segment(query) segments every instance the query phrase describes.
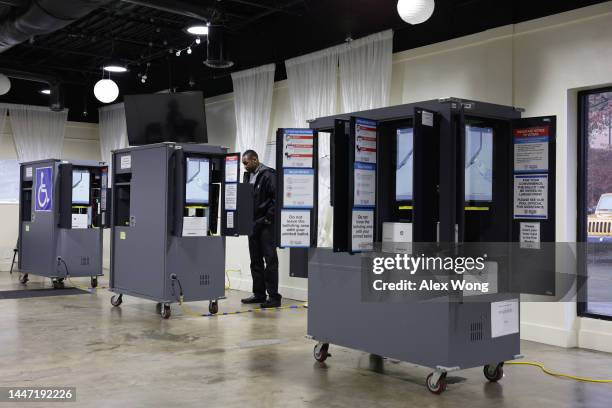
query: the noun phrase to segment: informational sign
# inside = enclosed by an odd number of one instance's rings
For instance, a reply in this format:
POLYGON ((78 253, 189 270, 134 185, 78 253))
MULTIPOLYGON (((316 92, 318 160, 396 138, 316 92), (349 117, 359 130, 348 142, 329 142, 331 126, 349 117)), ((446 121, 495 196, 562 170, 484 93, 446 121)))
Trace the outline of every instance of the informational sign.
POLYGON ((314 131, 307 129, 285 129, 283 137, 283 167, 290 168, 313 168, 314 146, 314 131))
POLYGON ((84 229, 88 228, 88 215, 86 214, 72 214, 71 227, 73 229, 84 229))
POLYGON ((25 177, 27 178, 31 178, 32 176, 32 167, 26 167, 25 172, 25 177))
POLYGON ((540 222, 520 222, 520 242, 531 243, 540 243, 540 222))
POLYGON ((422 111, 422 125, 426 126, 433 127, 433 122, 434 116, 432 112, 424 111, 422 111))
POLYGON ((314 202, 314 169, 293 169, 284 169, 283 180, 283 208, 313 208, 314 202))
POLYGON ((237 210, 237 183, 225 184, 225 194, 224 201, 225 210, 237 210))
POLYGON ((514 169, 515 173, 537 173, 548 172, 548 146, 550 135, 549 126, 539 126, 514 130, 514 169))
POLYGON ((120 157, 120 169, 130 169, 131 167, 131 155, 127 154, 129 155, 124 155, 120 157))
POLYGON ((185 237, 203 236, 207 236, 208 223, 207 222, 207 217, 183 217, 183 227, 182 236, 185 237))
POLYGON ((35 175, 36 175, 35 192, 35 211, 40 212, 48 212, 52 211, 53 197, 53 167, 43 167, 41 168, 36 168, 35 175))
POLYGON ((352 213, 351 232, 351 247, 353 252, 371 251, 373 249, 374 233, 374 210, 366 209, 353 209, 352 213))
POLYGON ((236 214, 232 211, 228 211, 227 214, 226 223, 226 227, 229 229, 233 229, 234 227, 234 214, 236 214))
POLYGON ((540 244, 541 240, 540 233, 540 222, 520 222, 520 233, 519 240, 521 248, 525 248, 540 249, 540 244))
POLYGON ((356 162, 354 165, 354 207, 374 207, 376 204, 376 165, 367 163, 360 163, 356 162))
POLYGON ((238 183, 239 163, 239 156, 235 155, 230 156, 225 156, 225 183, 238 183))
POLYGON ((491 303, 491 337, 494 338, 517 333, 519 332, 519 305, 518 298, 506 301, 494 302, 491 303))
POLYGON ((310 247, 310 235, 311 227, 310 210, 287 210, 283 209, 281 212, 281 224, 280 228, 281 233, 280 244, 281 247, 310 247))
POLYGON ((538 175, 514 175, 514 219, 548 219, 548 175, 544 174, 538 175))
POLYGON ((376 122, 364 119, 356 119, 355 126, 355 162, 370 163, 376 164, 377 142, 377 131, 376 122))

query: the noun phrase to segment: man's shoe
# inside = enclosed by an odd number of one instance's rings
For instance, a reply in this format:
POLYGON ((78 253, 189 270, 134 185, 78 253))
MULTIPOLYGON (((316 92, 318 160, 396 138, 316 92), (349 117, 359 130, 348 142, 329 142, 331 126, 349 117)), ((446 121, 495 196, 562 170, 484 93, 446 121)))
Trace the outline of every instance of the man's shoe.
POLYGON ((268 299, 268 300, 262 303, 261 306, 262 309, 271 308, 276 308, 281 306, 281 300, 279 299, 268 299))
POLYGON ((261 303, 266 301, 266 298, 264 297, 258 297, 254 295, 247 298, 241 299, 241 302, 244 304, 254 304, 261 303))

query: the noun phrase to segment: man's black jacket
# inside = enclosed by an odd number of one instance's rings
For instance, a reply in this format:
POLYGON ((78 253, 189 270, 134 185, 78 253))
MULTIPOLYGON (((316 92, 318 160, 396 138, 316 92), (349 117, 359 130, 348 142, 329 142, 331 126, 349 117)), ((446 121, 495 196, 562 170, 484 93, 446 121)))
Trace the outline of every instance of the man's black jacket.
MULTIPOLYGON (((255 181, 253 197, 254 201, 254 220, 256 224, 269 224, 274 223, 276 200, 276 174, 275 170, 262 164, 255 181)), ((249 183, 250 173, 246 172, 244 172, 243 183, 249 183)))

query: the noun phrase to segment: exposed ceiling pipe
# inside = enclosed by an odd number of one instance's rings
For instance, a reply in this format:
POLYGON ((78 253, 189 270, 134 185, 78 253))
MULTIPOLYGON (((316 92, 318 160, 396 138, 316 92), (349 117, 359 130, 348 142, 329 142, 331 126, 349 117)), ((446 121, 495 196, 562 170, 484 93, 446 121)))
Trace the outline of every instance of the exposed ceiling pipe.
POLYGON ((63 96, 61 92, 61 83, 59 79, 53 76, 36 73, 32 73, 19 70, 4 68, 0 68, 0 72, 10 78, 18 79, 47 84, 51 91, 49 102, 50 109, 54 111, 60 111, 64 108, 63 101, 63 96))
POLYGON ((4 5, 14 7, 20 7, 26 4, 27 4, 28 0, 0 0, 0 5, 4 5))
POLYGON ((110 2, 112 0, 32 0, 29 7, 20 15, 12 19, 7 19, 0 22, 0 53, 9 49, 15 45, 25 41, 34 36, 48 34, 58 30, 83 17, 103 5, 110 2))
POLYGON ((234 3, 246 5, 253 7, 260 8, 271 11, 276 12, 283 13, 291 15, 300 16, 300 14, 285 8, 272 6, 259 3, 255 1, 247 0, 227 0, 234 3))
POLYGON ((268 9, 258 14, 254 15, 250 18, 244 21, 237 24, 234 28, 239 29, 248 25, 260 19, 279 11, 280 10, 289 8, 305 1, 303 0, 292 0, 276 9, 268 9))
POLYGON ((122 0, 123 2, 154 9, 177 15, 193 18, 198 20, 207 21, 209 20, 209 15, 208 10, 182 1, 174 0, 122 0))

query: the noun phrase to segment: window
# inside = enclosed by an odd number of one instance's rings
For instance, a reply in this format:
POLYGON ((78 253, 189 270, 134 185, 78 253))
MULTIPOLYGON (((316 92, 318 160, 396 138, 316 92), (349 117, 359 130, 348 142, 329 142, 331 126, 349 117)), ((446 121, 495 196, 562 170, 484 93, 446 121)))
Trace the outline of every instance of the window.
POLYGON ((0 160, 0 203, 19 203, 19 172, 20 168, 18 160, 0 160))
POLYGON ((579 93, 579 133, 578 182, 578 240, 586 243, 585 259, 583 264, 587 278, 586 286, 578 306, 579 315, 607 319, 612 319, 612 88, 586 91, 579 93))

